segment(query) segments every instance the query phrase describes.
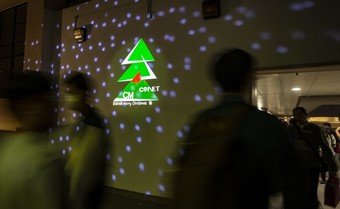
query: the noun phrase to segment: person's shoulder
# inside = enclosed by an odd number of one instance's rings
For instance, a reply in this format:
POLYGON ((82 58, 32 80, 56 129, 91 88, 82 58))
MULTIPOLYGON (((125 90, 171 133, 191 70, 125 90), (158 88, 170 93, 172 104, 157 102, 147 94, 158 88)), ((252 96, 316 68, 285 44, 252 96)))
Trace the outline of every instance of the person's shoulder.
POLYGON ((103 126, 103 119, 99 113, 98 112, 98 111, 93 108, 92 107, 89 113, 85 119, 84 122, 85 124, 99 128, 102 128, 103 126))
POLYGON ((320 126, 319 126, 316 124, 312 123, 308 123, 307 127, 310 129, 317 130, 321 130, 320 126))

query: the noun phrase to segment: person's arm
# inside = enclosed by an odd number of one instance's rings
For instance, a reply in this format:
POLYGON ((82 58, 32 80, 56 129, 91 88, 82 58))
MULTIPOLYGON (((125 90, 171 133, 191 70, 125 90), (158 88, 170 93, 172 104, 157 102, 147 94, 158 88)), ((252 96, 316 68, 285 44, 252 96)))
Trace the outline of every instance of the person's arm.
POLYGON ((329 146, 328 145, 326 138, 322 130, 318 127, 314 130, 316 130, 316 134, 318 139, 318 146, 321 148, 322 152, 322 156, 326 161, 329 167, 331 175, 332 174, 336 174, 338 170, 338 166, 334 156, 334 151, 331 150, 333 149, 329 146))

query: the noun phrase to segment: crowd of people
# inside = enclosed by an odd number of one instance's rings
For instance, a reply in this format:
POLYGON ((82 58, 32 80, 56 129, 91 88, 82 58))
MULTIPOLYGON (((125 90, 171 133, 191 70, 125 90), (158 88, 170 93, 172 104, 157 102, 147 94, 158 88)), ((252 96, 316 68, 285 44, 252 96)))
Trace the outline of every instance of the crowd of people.
MULTIPOLYGON (((284 127, 277 118, 248 104, 244 98, 252 87, 254 64, 253 56, 240 49, 228 49, 215 56, 211 70, 211 75, 223 91, 223 98, 219 104, 198 114, 183 145, 184 155, 180 160, 180 169, 176 177, 173 209, 267 209, 269 205, 269 197, 274 194, 281 193, 284 199, 284 209, 317 209, 319 205, 317 194, 320 172, 322 175, 322 183, 326 181, 326 171, 329 178, 338 179, 339 140, 328 123, 324 123, 322 128, 308 121, 307 111, 302 107, 297 107, 292 111, 293 117, 284 127)), ((74 126, 77 127, 71 135, 72 152, 66 156, 61 156, 58 148, 49 142, 49 129, 53 126, 54 120, 52 116, 58 102, 51 89, 50 81, 44 74, 36 72, 26 72, 11 85, 9 93, 10 107, 20 124, 20 130, 1 139, 0 154, 0 207, 7 209, 98 209, 101 201, 105 172, 105 155, 109 142, 105 134, 101 116, 88 104, 88 93, 91 85, 84 74, 74 73, 66 81, 62 90, 64 101, 69 109, 80 113, 81 117, 74 126)))

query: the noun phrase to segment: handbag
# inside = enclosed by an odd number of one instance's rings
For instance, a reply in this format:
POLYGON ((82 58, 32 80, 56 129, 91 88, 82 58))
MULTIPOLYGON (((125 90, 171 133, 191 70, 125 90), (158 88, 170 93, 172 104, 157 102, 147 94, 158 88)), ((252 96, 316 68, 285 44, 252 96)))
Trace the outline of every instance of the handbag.
POLYGON ((340 188, 339 179, 338 179, 335 177, 330 177, 327 182, 325 187, 325 191, 324 196, 325 196, 324 201, 324 205, 330 206, 336 208, 340 200, 340 188))

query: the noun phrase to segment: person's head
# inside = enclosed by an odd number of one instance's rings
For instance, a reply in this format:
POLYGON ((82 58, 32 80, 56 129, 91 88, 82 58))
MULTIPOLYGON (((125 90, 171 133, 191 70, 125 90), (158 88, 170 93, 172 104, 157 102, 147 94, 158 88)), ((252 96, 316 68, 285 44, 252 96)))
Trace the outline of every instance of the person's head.
POLYGON ((304 124, 308 121, 307 120, 308 115, 306 109, 303 107, 297 107, 295 108, 294 108, 292 112, 293 114, 294 120, 295 120, 297 124, 304 124))
POLYGON ((322 126, 324 130, 325 131, 330 133, 331 131, 331 124, 327 122, 326 122, 322 124, 322 126))
POLYGON ((215 57, 212 68, 212 76, 218 83, 222 88, 224 92, 240 93, 248 89, 252 81, 252 76, 254 61, 251 55, 244 51, 240 49, 227 49, 222 52, 215 57))
POLYGON ((53 125, 54 119, 54 110, 56 102, 52 95, 51 84, 51 79, 41 72, 27 71, 16 78, 10 86, 9 91, 10 106, 14 114, 17 118, 20 124, 20 129, 24 131, 45 131, 53 125))
POLYGON ((87 104, 87 101, 90 88, 90 84, 88 79, 85 74, 76 72, 73 72, 64 82, 64 87, 65 85, 64 92, 65 95, 64 98, 66 106, 73 110, 78 111, 80 111, 83 106, 87 104))

